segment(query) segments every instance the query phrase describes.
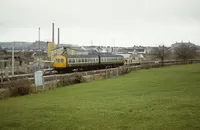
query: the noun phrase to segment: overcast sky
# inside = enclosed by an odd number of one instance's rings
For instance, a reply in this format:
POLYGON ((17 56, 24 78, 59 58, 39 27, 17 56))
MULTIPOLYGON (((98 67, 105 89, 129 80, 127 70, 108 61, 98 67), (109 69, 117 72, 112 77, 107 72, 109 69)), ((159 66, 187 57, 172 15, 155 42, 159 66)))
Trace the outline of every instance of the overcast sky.
POLYGON ((50 41, 51 39, 51 25, 53 21, 55 24, 55 39, 57 42, 57 29, 59 26, 61 33, 61 43, 84 45, 91 45, 91 40, 93 41, 93 45, 107 45, 114 46, 114 38, 115 40, 115 46, 126 46, 143 45, 143 46, 170 45, 177 41, 190 41, 200 46, 200 0, 0 0, 0 41, 34 41, 38 39, 38 27, 41 27, 41 40, 50 41))

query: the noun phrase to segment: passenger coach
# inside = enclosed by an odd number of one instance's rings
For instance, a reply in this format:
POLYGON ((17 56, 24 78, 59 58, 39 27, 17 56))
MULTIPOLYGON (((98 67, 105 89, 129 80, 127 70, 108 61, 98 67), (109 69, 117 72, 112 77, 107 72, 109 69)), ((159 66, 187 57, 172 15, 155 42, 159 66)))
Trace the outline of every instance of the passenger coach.
POLYGON ((123 56, 117 55, 107 55, 103 54, 105 55, 64 55, 58 55, 54 57, 54 60, 53 65, 54 69, 58 71, 58 72, 63 71, 67 71, 65 72, 72 71, 75 69, 80 70, 85 70, 100 69, 108 67, 116 67, 120 66, 124 64, 124 61, 123 56))

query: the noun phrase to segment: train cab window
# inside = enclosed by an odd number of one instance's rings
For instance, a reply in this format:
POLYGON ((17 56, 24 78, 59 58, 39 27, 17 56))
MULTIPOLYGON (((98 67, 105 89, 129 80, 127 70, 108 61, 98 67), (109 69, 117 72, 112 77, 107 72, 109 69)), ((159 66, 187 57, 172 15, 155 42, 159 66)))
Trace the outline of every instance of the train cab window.
POLYGON ((62 60, 58 59, 58 63, 62 62, 60 61, 62 60))
POLYGON ((61 59, 61 63, 65 62, 64 61, 64 59, 61 59))

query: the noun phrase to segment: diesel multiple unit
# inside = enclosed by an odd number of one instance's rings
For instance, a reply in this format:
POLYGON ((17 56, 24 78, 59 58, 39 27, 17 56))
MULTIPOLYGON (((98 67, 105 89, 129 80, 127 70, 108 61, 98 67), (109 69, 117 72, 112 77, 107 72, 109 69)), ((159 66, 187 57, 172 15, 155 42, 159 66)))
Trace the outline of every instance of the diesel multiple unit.
POLYGON ((124 64, 124 60, 123 56, 119 55, 106 54, 102 54, 100 55, 58 55, 54 57, 53 67, 59 72, 62 71, 73 71, 74 69, 81 70, 99 69, 105 68, 108 67, 116 67, 120 66, 124 64))

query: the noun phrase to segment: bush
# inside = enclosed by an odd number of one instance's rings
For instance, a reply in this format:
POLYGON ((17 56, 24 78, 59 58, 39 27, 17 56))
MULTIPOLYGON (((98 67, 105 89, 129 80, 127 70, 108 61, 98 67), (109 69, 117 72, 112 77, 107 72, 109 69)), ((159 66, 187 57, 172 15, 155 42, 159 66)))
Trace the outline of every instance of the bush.
POLYGON ((144 69, 150 69, 151 67, 151 65, 149 64, 141 64, 141 68, 144 69))
POLYGON ((83 82, 83 78, 81 74, 75 73, 74 75, 70 75, 61 77, 60 78, 59 77, 60 81, 58 84, 58 86, 66 86, 79 83, 83 82))
POLYGON ((32 91, 31 85, 32 85, 31 81, 27 79, 22 79, 20 80, 15 80, 10 82, 9 86, 11 94, 11 96, 18 96, 30 94, 32 91))
POLYGON ((83 78, 81 74, 75 73, 75 83, 81 83, 83 80, 83 78))
POLYGON ((132 70, 126 67, 123 67, 122 70, 121 74, 124 75, 122 74, 126 74, 130 72, 132 70))

